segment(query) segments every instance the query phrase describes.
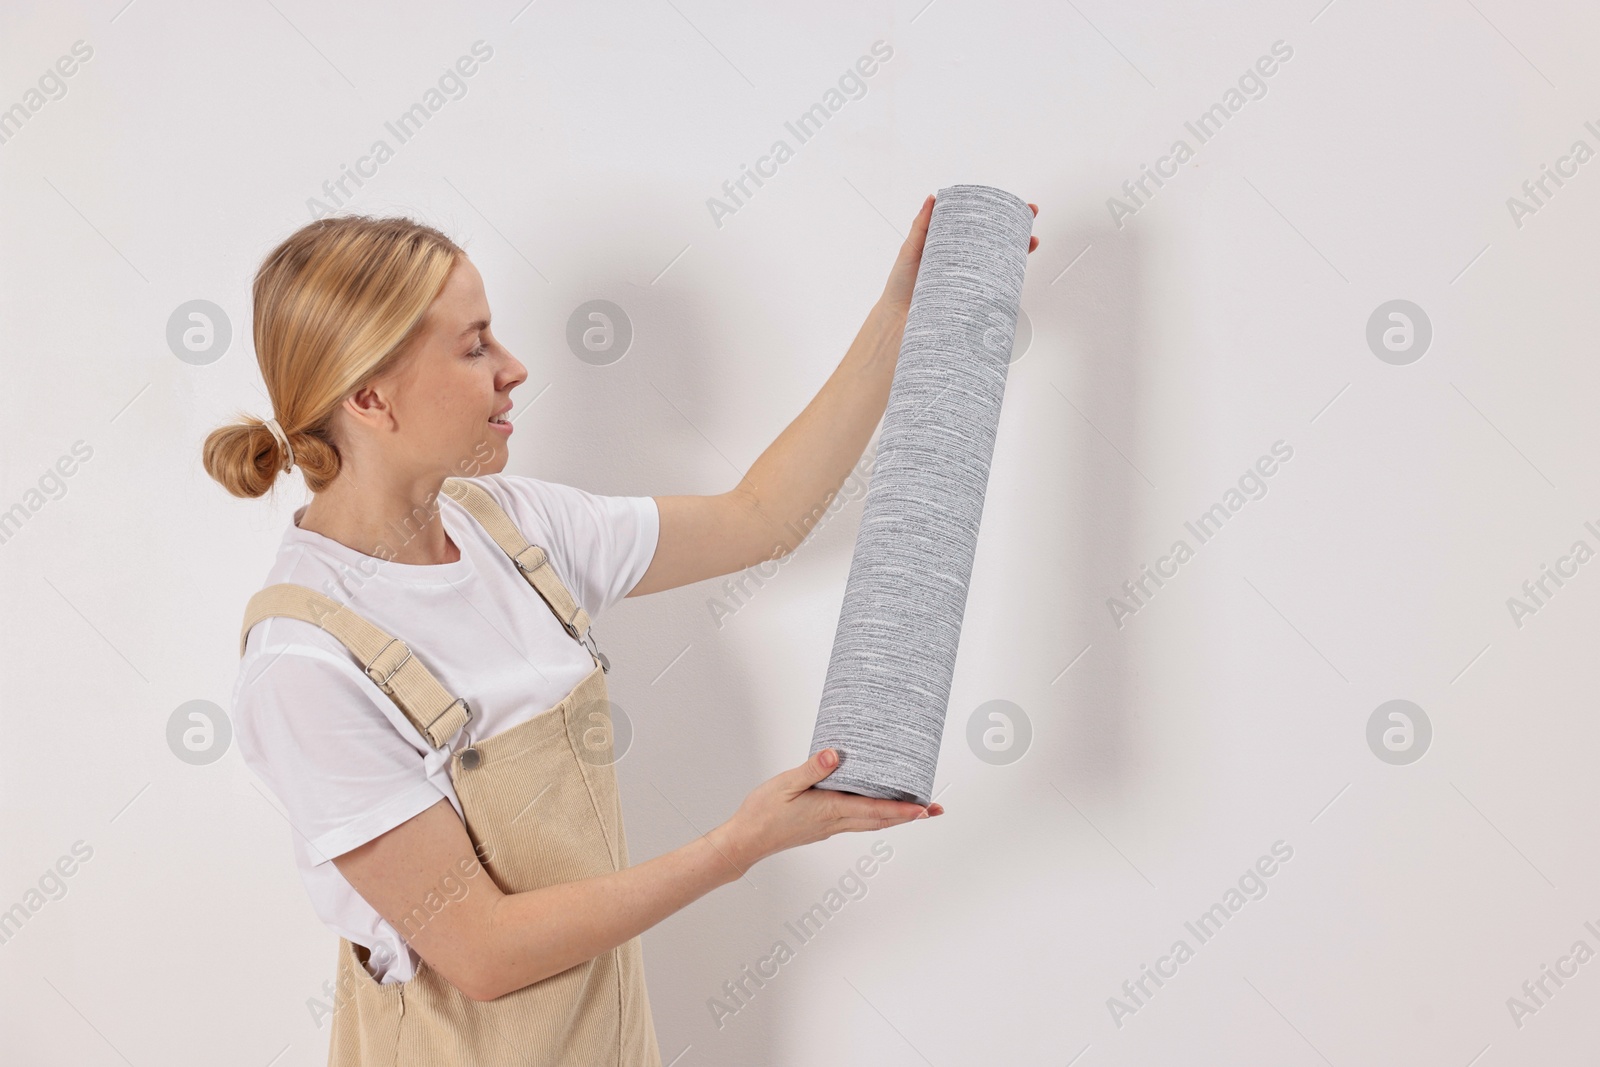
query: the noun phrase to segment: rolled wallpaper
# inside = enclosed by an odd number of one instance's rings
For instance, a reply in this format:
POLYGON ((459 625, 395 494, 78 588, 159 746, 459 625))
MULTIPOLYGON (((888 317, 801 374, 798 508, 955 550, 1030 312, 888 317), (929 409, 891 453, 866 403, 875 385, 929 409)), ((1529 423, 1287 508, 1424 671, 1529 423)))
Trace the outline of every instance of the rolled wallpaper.
POLYGON ((860 523, 810 751, 834 747, 840 763, 817 787, 888 799, 930 803, 991 460, 1019 309, 1033 216, 1025 201, 999 189, 963 183, 937 193, 879 439, 878 452, 860 523))

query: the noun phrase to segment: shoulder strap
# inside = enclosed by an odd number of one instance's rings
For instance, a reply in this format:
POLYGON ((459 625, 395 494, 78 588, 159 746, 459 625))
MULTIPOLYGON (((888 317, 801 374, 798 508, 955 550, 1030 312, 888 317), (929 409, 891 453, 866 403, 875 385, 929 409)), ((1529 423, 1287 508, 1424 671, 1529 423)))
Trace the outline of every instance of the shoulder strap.
MULTIPOLYGON (((454 698, 414 656, 408 646, 337 601, 305 586, 280 582, 256 592, 249 600, 240 634, 240 655, 244 655, 249 629, 269 616, 293 617, 318 626, 345 644, 375 683, 396 702, 403 714, 436 749, 443 746, 472 716, 465 699, 454 698)), ((530 544, 494 497, 479 485, 453 477, 443 482, 443 491, 465 507, 511 559, 529 584, 536 590, 572 637, 584 644, 608 672, 609 665, 588 634, 591 619, 560 580, 544 549, 530 544)))
POLYGON ((512 560, 520 572, 539 594, 572 636, 582 641, 590 626, 590 618, 556 574, 544 549, 529 542, 490 493, 479 485, 459 478, 449 478, 443 484, 443 491, 467 509, 512 560))
POLYGON ((407 645, 333 599, 310 588, 291 583, 277 583, 256 592, 248 603, 240 635, 240 656, 244 654, 248 633, 255 624, 270 616, 292 617, 316 625, 340 640, 356 658, 370 678, 396 703, 402 712, 435 749, 441 748, 472 716, 465 699, 453 698, 412 653, 407 645))

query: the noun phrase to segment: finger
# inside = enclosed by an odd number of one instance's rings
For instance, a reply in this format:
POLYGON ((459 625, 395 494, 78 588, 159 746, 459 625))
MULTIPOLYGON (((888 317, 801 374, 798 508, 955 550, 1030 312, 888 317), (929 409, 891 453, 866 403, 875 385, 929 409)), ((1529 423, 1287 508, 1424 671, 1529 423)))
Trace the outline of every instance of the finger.
POLYGON ((930 222, 935 197, 931 193, 926 199, 913 224, 904 244, 907 251, 914 251, 918 256, 920 254, 930 222))
POLYGON ((837 768, 838 762, 837 750, 831 748, 825 748, 814 754, 801 765, 786 772, 781 776, 786 787, 794 794, 803 792, 828 776, 837 768))
POLYGON ((913 233, 919 224, 925 224, 925 219, 931 216, 931 206, 934 199, 933 194, 929 194, 925 199, 913 221, 912 228, 913 233))
POLYGON ((1034 216, 1037 217, 1038 213, 1038 205, 1033 203, 1028 204, 1034 216))
POLYGON ((1030 253, 1038 247, 1040 242, 1038 237, 1031 237, 1028 250, 1030 253))
POLYGON ((856 832, 878 830, 917 821, 915 817, 907 818, 902 816, 891 818, 869 819, 852 818, 843 820, 835 825, 834 832, 856 832))
POLYGON ((920 804, 857 796, 852 794, 840 794, 838 813, 840 818, 851 819, 891 819, 895 820, 914 819, 925 810, 920 804))

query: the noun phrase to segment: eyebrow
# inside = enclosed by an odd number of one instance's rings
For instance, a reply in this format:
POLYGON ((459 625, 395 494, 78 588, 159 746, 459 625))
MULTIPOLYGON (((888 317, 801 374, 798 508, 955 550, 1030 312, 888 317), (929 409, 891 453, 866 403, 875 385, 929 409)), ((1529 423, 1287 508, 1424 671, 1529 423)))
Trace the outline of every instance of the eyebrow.
POLYGON ((487 328, 491 324, 486 320, 478 320, 469 324, 457 337, 463 338, 473 333, 479 332, 487 328))

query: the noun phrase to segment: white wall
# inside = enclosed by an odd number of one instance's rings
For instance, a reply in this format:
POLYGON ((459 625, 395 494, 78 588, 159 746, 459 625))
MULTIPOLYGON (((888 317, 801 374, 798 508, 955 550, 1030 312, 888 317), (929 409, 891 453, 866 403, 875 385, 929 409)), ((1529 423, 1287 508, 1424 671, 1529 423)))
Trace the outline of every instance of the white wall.
MULTIPOLYGON (((959 181, 998 185, 1041 205, 1024 300, 1034 339, 1011 371, 941 761, 942 819, 786 852, 646 933, 645 951, 662 1052, 682 1064, 1561 1064, 1595 1045, 1600 961, 1514 1017, 1507 1000, 1580 941, 1600 952, 1595 691, 1600 563, 1588 562, 1534 613, 1515 620, 1506 601, 1579 541, 1600 550, 1594 295, 1600 161, 1588 161, 1535 212, 1514 220, 1506 200, 1580 140, 1600 150, 1599 14, 1580 3, 1032 3, 707 3, 238 4, 9 3, 0 18, 0 108, 14 105, 80 39, 93 53, 0 149, 1 506, 30 513, 0 548, 3 587, 0 906, 41 904, 0 948, 0 1022, 8 1063, 321 1065, 327 1038, 306 1005, 331 973, 335 940, 313 917, 289 859, 289 828, 233 751, 202 767, 173 756, 166 723, 185 701, 229 701, 240 616, 304 490, 297 477, 274 501, 235 501, 203 473, 200 442, 236 410, 269 413, 250 341, 249 279, 263 254, 312 215, 306 204, 479 39, 494 55, 346 206, 414 214, 463 240, 485 277, 499 335, 531 369, 524 396, 550 388, 518 430, 511 470, 611 493, 716 493, 733 481, 823 384, 868 311, 923 195, 959 181), (894 857, 744 1008, 718 1028, 707 1005, 879 837, 894 857), (715 223, 706 203, 880 39, 894 57, 734 215, 715 223), (567 350, 567 317, 595 297, 624 307, 637 338, 621 362, 592 368, 567 350), (1368 348, 1368 316, 1393 298, 1421 306, 1434 334, 1422 359, 1394 366, 1368 348), (1023 708, 1034 735, 1023 759, 991 766, 965 740, 972 711, 999 698, 1023 708), (1368 718, 1392 698, 1422 707, 1434 734, 1423 759, 1393 766, 1368 747, 1368 718), (169 316, 196 298, 223 308, 233 341, 215 363, 182 362, 165 340, 169 316), (1294 453, 1207 545, 1184 529, 1279 440, 1294 453), (1207 144, 1184 128, 1280 40, 1294 53, 1207 144), (1206 944, 1186 928, 1279 841, 1292 855, 1206 944), (1119 629, 1106 602, 1182 537, 1195 555, 1119 629), (1106 201, 1182 137, 1196 154, 1119 226, 1106 201), (1194 955, 1124 1015, 1107 1003, 1182 938, 1194 955), (90 850, 57 900, 27 895, 77 841, 90 850), (93 451, 55 495, 28 496, 79 440, 93 451)), ((731 813, 750 787, 805 758, 861 507, 851 501, 720 629, 707 607, 721 580, 623 604, 598 624, 638 740, 620 765, 635 861, 672 849, 731 813)))

